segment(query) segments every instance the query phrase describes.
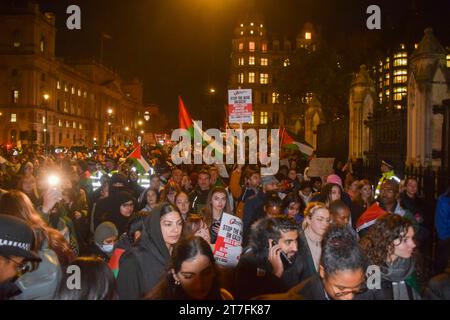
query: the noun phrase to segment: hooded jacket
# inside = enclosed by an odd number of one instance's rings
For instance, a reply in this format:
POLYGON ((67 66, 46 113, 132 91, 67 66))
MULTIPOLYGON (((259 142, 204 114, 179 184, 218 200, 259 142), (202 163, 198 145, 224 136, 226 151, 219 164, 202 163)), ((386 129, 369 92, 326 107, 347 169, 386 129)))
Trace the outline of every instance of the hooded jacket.
POLYGON ((138 246, 124 253, 120 260, 119 271, 117 282, 119 299, 130 300, 142 299, 149 291, 155 287, 164 275, 170 259, 170 254, 162 235, 160 224, 160 213, 161 207, 157 207, 145 220, 141 239, 138 246))

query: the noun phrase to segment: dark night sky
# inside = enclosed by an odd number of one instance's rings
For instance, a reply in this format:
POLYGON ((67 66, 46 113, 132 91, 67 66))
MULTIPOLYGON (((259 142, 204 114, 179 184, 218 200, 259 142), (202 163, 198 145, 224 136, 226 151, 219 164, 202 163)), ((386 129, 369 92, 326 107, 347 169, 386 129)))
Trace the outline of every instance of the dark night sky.
POLYGON ((194 117, 201 119, 200 106, 206 99, 209 84, 218 90, 217 105, 226 104, 226 88, 230 61, 231 41, 238 17, 253 3, 265 17, 265 23, 269 31, 293 37, 307 20, 320 27, 323 35, 330 45, 340 48, 343 55, 350 50, 360 50, 360 61, 351 61, 354 68, 363 63, 374 49, 388 45, 406 32, 420 40, 425 26, 432 26, 442 43, 450 46, 450 23, 446 22, 450 14, 450 0, 402 0, 388 1, 344 0, 340 1, 322 0, 96 0, 40 0, 41 9, 56 12, 58 30, 57 37, 57 54, 65 56, 99 56, 100 31, 104 31, 113 37, 112 41, 106 40, 104 59, 107 64, 126 78, 139 77, 144 83, 144 97, 146 102, 157 103, 168 116, 172 125, 177 125, 177 95, 181 94, 194 117), (71 31, 65 30, 66 6, 77 3, 82 9, 82 31, 71 31), (382 11, 382 31, 369 31, 365 27, 367 16, 366 9, 369 4, 378 4, 382 11), (409 10, 415 7, 418 15, 409 10))

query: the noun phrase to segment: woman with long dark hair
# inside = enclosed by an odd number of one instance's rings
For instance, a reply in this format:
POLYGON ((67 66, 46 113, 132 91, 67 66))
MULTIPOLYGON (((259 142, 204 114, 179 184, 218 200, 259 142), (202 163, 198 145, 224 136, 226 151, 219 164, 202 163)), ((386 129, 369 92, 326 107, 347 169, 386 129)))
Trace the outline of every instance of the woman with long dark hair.
POLYGON ((219 286, 219 275, 213 254, 209 245, 202 237, 194 237, 182 240, 176 245, 173 252, 169 271, 156 287, 147 295, 146 299, 157 300, 231 300, 232 296, 224 289, 219 286))
POLYGON ((224 212, 231 214, 233 213, 231 210, 228 197, 228 194, 225 188, 221 187, 215 187, 209 192, 205 207, 203 209, 203 214, 205 218, 206 223, 210 229, 211 238, 211 242, 213 245, 216 241, 220 226, 222 216, 224 212))
POLYGON ((178 241, 181 235, 183 225, 183 221, 180 213, 176 207, 168 203, 164 203, 161 207, 158 207, 145 219, 141 237, 138 246, 124 253, 120 260, 118 279, 117 277, 119 298, 130 300, 143 298, 145 294, 154 288, 160 279, 169 263, 170 257, 174 246, 178 241))
POLYGON ((139 207, 141 211, 151 212, 158 204, 160 199, 160 196, 158 192, 150 187, 144 191, 142 198, 142 200, 140 200, 140 205, 139 207))
POLYGON ((55 297, 55 300, 117 300, 117 293, 115 280, 113 274, 106 263, 101 259, 97 257, 81 257, 74 260, 71 264, 71 269, 74 266, 78 267, 80 271, 80 288, 74 289, 68 287, 67 283, 71 283, 69 278, 73 276, 73 273, 68 270, 63 275, 59 288, 55 297))

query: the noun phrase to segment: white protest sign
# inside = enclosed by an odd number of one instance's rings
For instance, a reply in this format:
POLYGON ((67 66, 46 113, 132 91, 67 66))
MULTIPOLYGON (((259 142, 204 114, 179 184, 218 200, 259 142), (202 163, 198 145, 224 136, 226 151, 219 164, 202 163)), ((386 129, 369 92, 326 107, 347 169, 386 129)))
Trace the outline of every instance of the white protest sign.
POLYGON ((228 107, 229 123, 252 123, 252 89, 240 89, 238 90, 228 90, 228 107))
POLYGON ((215 245, 214 250, 214 255, 215 259, 218 264, 223 266, 232 267, 236 266, 239 260, 240 256, 242 252, 242 231, 243 227, 242 220, 234 215, 223 213, 220 228, 215 245))

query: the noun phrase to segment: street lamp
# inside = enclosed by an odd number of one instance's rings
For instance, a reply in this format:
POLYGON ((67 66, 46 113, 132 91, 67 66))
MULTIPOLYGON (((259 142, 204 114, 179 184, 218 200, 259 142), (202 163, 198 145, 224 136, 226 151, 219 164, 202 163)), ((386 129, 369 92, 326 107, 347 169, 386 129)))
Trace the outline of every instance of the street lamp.
POLYGON ((110 107, 107 111, 108 115, 108 136, 107 143, 108 147, 110 147, 112 143, 111 134, 111 124, 112 126, 111 120, 113 111, 110 107))
POLYGON ((138 123, 139 126, 142 126, 143 123, 142 120, 139 120, 138 123))
POLYGON ((44 142, 45 154, 48 155, 48 114, 48 101, 50 97, 50 95, 46 93, 43 95, 44 101, 45 113, 44 132, 44 142))
POLYGON ((144 116, 145 121, 147 121, 147 123, 150 119, 150 115, 149 111, 145 111, 144 116))

